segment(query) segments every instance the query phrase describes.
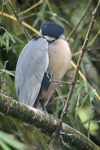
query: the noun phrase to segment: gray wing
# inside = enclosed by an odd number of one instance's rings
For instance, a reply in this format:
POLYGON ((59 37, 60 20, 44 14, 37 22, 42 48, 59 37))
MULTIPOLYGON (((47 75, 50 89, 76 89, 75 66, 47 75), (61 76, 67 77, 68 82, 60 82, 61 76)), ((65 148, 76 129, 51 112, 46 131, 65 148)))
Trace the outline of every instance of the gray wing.
POLYGON ((43 38, 38 38, 40 39, 34 39, 29 42, 23 49, 19 57, 16 68, 15 77, 15 85, 17 96, 20 102, 24 103, 25 104, 29 104, 27 105, 33 106, 34 103, 37 97, 40 90, 41 84, 44 74, 46 71, 49 63, 48 52, 48 45, 47 41, 43 38))

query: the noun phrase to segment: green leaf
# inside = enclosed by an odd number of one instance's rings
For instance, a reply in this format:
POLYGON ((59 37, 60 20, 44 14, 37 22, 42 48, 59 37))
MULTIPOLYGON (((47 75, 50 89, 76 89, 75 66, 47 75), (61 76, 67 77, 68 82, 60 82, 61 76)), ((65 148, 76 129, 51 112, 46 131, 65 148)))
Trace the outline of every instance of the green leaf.
POLYGON ((84 81, 84 84, 86 93, 88 93, 88 85, 87 81, 84 81))
POLYGON ((70 112, 72 112, 76 102, 78 95, 78 93, 75 93, 74 95, 73 93, 69 106, 70 109, 71 107, 70 112))
POLYGON ((0 72, 4 72, 10 75, 15 76, 14 73, 11 72, 11 71, 4 69, 0 69, 0 72))
MULTIPOLYGON (((86 75, 83 62, 81 62, 81 66, 80 66, 83 74, 85 77, 86 79, 86 75)), ((86 93, 88 93, 88 86, 87 81, 84 81, 84 84, 86 93)))
POLYGON ((97 91, 92 89, 90 95, 90 103, 92 103, 94 99, 95 95, 95 91, 97 91))
POLYGON ((53 16, 57 16, 57 14, 53 12, 49 11, 43 11, 43 14, 48 14, 53 16))
POLYGON ((46 0, 44 0, 40 6, 40 11, 44 11, 47 5, 46 0))
POLYGON ((15 43, 14 36, 8 32, 7 31, 8 36, 9 36, 13 43, 15 43))
POLYGON ((1 61, 0 62, 0 68, 4 68, 4 67, 1 61))
MULTIPOLYGON (((20 142, 17 140, 13 138, 12 139, 12 135, 11 137, 10 135, 5 133, 1 131, 0 132, 0 139, 2 139, 2 141, 3 141, 12 147, 18 150, 24 150, 24 145, 20 142)), ((5 148, 5 150, 6 150, 6 149, 5 148)))
POLYGON ((3 41, 3 39, 0 35, 0 41, 3 45, 7 47, 7 43, 6 43, 4 39, 3 41))
POLYGON ((15 87, 14 81, 12 79, 10 75, 6 73, 4 77, 4 81, 2 85, 3 87, 4 92, 5 90, 5 94, 17 100, 16 92, 15 87))
POLYGON ((79 84, 77 89, 76 92, 79 92, 83 86, 84 85, 84 81, 81 81, 80 84, 79 84))
POLYGON ((90 64, 90 63, 89 59, 85 56, 82 58, 82 62, 84 62, 86 64, 90 64))
POLYGON ((11 39, 15 44, 16 41, 14 40, 16 40, 21 43, 24 43, 23 40, 22 40, 18 37, 10 33, 8 33, 11 39))
POLYGON ((63 109, 63 104, 52 114, 54 115, 63 109))
POLYGON ((41 14, 39 15, 37 15, 37 17, 34 22, 32 26, 34 28, 38 23, 41 19, 42 18, 41 14))
POLYGON ((85 102, 91 91, 85 96, 85 98, 83 100, 81 105, 78 110, 79 111, 85 102))
POLYGON ((25 45, 21 43, 16 43, 12 45, 8 48, 10 49, 23 47, 25 45))
POLYGON ((9 37, 7 33, 6 36, 6 40, 7 48, 8 50, 9 42, 9 37))
POLYGON ((86 79, 86 75, 83 62, 82 61, 80 66, 82 71, 82 72, 86 79))
POLYGON ((12 150, 5 144, 7 143, 4 143, 0 138, 0 148, 2 148, 4 150, 12 150))
POLYGON ((58 19, 64 22, 72 28, 73 28, 72 24, 68 21, 61 17, 57 16, 58 19))

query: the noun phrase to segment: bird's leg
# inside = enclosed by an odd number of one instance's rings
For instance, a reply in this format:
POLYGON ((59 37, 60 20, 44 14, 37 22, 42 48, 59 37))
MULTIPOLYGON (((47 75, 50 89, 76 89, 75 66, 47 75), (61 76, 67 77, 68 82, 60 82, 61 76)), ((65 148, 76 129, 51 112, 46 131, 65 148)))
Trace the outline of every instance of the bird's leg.
POLYGON ((46 106, 44 102, 41 102, 42 107, 44 112, 47 113, 48 113, 46 109, 46 106))
POLYGON ((46 112, 44 113, 48 113, 46 109, 46 107, 44 101, 37 99, 37 107, 36 108, 40 110, 46 112))
POLYGON ((37 99, 37 107, 36 108, 42 111, 43 111, 42 103, 38 100, 40 99, 37 99))

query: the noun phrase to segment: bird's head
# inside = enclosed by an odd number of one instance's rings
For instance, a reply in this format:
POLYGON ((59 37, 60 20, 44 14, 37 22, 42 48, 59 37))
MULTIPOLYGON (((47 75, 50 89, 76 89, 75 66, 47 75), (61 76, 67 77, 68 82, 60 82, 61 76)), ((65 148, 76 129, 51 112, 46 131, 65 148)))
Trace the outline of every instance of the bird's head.
POLYGON ((65 39, 65 36, 63 35, 64 31, 63 27, 62 27, 59 25, 53 22, 45 22, 47 23, 42 23, 41 27, 40 28, 39 35, 40 37, 44 37, 47 41, 51 42, 59 38, 61 39, 65 39))

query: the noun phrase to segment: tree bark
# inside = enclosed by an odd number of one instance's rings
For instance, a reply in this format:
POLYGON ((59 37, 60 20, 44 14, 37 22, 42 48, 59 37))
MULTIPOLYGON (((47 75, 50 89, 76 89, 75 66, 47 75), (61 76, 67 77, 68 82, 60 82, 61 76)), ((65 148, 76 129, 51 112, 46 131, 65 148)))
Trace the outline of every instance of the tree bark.
MULTIPOLYGON (((4 115, 8 115, 12 117, 20 120, 35 126, 38 128, 40 128, 42 133, 44 133, 50 136, 51 137, 54 132, 59 128, 59 119, 50 114, 47 113, 39 110, 27 105, 21 103, 17 101, 12 99, 12 98, 5 95, 1 93, 0 94, 0 112, 6 114, 4 115)), ((71 127, 64 123, 62 123, 60 134, 60 136, 64 143, 68 143, 71 146, 76 149, 87 150, 99 150, 99 147, 96 145, 89 139, 84 135, 77 130, 71 127)))

